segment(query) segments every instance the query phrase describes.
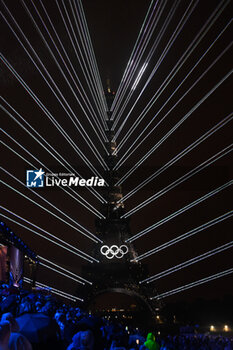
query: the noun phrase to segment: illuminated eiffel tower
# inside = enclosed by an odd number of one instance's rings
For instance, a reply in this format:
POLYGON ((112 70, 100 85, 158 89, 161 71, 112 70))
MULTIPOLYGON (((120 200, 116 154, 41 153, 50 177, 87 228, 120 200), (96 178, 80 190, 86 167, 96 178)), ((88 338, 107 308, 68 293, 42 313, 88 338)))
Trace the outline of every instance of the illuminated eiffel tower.
MULTIPOLYGON (((102 206, 102 213, 105 219, 96 219, 96 232, 98 236, 103 242, 95 247, 92 255, 99 260, 99 263, 83 267, 83 276, 93 282, 93 285, 84 287, 83 297, 87 305, 98 295, 107 292, 116 292, 126 294, 134 297, 149 310, 154 316, 159 306, 157 302, 149 298, 157 293, 154 288, 147 284, 141 284, 138 282, 148 277, 147 266, 134 260, 138 256, 132 243, 124 243, 131 235, 129 222, 129 218, 122 218, 124 211, 124 205, 121 201, 122 196, 122 187, 115 185, 119 179, 118 171, 113 169, 116 164, 118 159, 117 154, 117 146, 114 140, 114 131, 110 131, 113 123, 110 119, 112 113, 108 112, 108 120, 107 122, 109 131, 106 132, 108 140, 106 144, 109 154, 105 159, 107 165, 109 170, 105 172, 105 180, 108 184, 103 195, 106 201, 102 206)), ((106 98, 109 108, 114 95, 110 92, 109 88, 106 98)))

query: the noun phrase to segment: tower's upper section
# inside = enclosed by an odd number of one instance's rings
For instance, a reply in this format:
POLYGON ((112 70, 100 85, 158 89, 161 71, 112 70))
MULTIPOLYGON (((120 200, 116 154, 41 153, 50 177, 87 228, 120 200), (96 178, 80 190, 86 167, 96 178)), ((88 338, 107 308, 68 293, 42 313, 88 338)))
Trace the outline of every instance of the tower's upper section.
POLYGON ((114 169, 118 160, 117 149, 117 145, 115 139, 115 134, 112 128, 113 121, 111 119, 111 113, 110 111, 114 96, 109 87, 106 93, 106 100, 109 108, 107 121, 108 129, 106 132, 107 139, 106 146, 108 153, 105 157, 105 161, 109 169, 105 171, 105 180, 107 184, 105 188, 104 198, 107 202, 102 205, 102 212, 105 217, 104 219, 96 219, 96 229, 98 234, 104 243, 103 246, 99 247, 102 254, 101 261, 112 262, 111 258, 115 257, 114 261, 117 261, 123 263, 137 257, 132 244, 126 244, 125 242, 130 236, 129 220, 122 217, 124 213, 124 205, 122 202, 122 187, 116 185, 119 179, 119 175, 118 171, 114 169))

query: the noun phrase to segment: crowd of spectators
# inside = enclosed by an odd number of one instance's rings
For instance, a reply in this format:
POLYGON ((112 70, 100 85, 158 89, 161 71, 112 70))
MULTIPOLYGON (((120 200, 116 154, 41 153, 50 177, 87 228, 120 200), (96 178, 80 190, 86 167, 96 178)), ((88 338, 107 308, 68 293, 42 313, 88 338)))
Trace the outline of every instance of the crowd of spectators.
POLYGON ((220 336, 214 336, 199 334, 195 334, 171 336, 156 336, 150 332, 147 334, 137 328, 130 327, 126 327, 119 322, 93 316, 83 311, 79 308, 60 303, 47 291, 37 290, 30 292, 20 288, 10 287, 6 284, 0 284, 0 350, 53 350, 51 349, 61 350, 147 350, 233 350, 233 339, 220 336))

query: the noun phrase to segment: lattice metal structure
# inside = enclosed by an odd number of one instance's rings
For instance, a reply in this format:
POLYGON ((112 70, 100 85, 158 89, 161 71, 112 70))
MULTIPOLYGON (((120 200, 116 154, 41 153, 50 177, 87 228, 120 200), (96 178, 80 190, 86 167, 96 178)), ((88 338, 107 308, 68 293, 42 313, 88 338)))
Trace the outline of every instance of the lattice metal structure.
MULTIPOLYGON (((131 237, 130 224, 130 219, 122 217, 125 212, 124 203, 120 201, 123 195, 123 190, 122 186, 115 186, 118 180, 120 175, 118 170, 113 170, 118 160, 117 153, 117 145, 114 139, 114 131, 111 131, 111 112, 108 112, 109 119, 107 122, 110 130, 106 132, 108 139, 106 146, 110 154, 104 158, 109 168, 105 173, 105 179, 108 184, 105 188, 104 192, 104 196, 106 203, 102 205, 102 213, 105 219, 96 218, 96 232, 98 236, 103 242, 95 246, 93 253, 94 257, 100 261, 98 264, 85 266, 83 272, 85 276, 93 282, 92 286, 83 286, 83 296, 86 301, 86 306, 90 303, 100 294, 107 292, 111 292, 122 293, 134 297, 155 315, 155 311, 160 306, 160 302, 154 300, 150 300, 151 295, 157 294, 154 286, 138 283, 148 275, 147 266, 144 264, 135 260, 138 255, 133 244, 125 241, 131 237)), ((112 99, 112 92, 107 92, 106 97, 109 106, 112 99)))

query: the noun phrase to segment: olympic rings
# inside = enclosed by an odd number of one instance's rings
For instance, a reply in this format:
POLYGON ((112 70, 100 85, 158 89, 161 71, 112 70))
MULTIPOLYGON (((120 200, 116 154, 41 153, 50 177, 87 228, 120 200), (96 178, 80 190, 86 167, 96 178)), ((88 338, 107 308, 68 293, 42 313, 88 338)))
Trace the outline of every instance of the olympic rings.
POLYGON ((124 255, 128 253, 128 247, 125 245, 121 245, 119 248, 117 245, 113 245, 110 247, 106 246, 108 245, 103 245, 100 250, 101 254, 106 256, 106 258, 111 259, 115 257, 119 259, 121 259, 124 255))

